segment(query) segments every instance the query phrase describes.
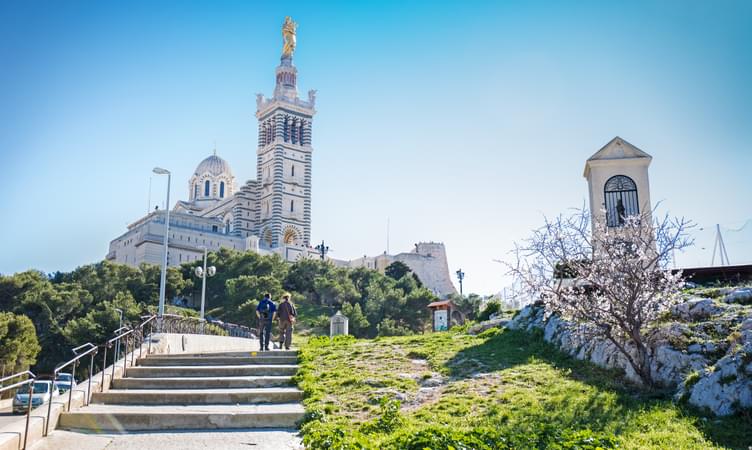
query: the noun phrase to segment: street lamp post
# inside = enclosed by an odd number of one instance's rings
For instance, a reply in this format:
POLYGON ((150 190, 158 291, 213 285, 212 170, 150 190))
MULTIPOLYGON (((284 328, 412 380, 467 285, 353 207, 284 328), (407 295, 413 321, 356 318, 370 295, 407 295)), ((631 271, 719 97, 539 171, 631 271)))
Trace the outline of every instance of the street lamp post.
MULTIPOLYGON (((123 314, 123 310, 118 308, 114 308, 119 314, 119 325, 118 330, 122 329, 123 314)), ((115 354, 116 360, 120 349, 120 340, 117 340, 115 344, 115 354)))
POLYGON ((205 312, 205 303, 206 281, 207 276, 210 277, 214 276, 216 273, 216 266, 211 266, 207 268, 207 261, 208 249, 204 246, 203 268, 199 266, 195 270, 195 275, 202 279, 202 292, 201 296, 200 317, 202 329, 203 332, 203 327, 205 312))
POLYGON ((168 257, 168 244, 169 228, 170 206, 170 187, 171 175, 170 171, 156 166, 153 170, 154 174, 164 175, 166 174, 168 178, 167 183, 167 194, 165 207, 166 213, 164 232, 163 249, 163 262, 161 274, 160 292, 158 310, 158 328, 161 333, 162 325, 162 318, 164 314, 165 302, 166 280, 168 257))
POLYGON ((463 280, 465 276, 465 274, 462 270, 461 268, 456 271, 457 278, 458 277, 460 289, 460 294, 462 297, 463 293, 463 280))
POLYGON ((326 253, 329 251, 329 247, 325 245, 325 243, 322 239, 322 243, 316 246, 315 249, 316 250, 320 252, 320 256, 321 260, 325 260, 326 253))

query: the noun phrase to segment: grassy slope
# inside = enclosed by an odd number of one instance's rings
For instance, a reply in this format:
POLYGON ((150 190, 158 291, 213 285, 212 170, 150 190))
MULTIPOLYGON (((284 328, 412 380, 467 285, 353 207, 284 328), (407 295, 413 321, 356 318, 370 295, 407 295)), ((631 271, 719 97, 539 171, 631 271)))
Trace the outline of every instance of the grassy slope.
MULTIPOLYGON (((342 424, 344 430, 366 430, 363 424, 379 415, 378 398, 398 392, 407 395, 401 406, 402 423, 391 432, 366 432, 364 441, 375 449, 401 431, 413 432, 433 425, 446 424, 452 429, 463 430, 486 426, 501 432, 527 433, 531 436, 541 435, 552 429, 591 430, 597 434, 616 436, 620 448, 691 449, 727 448, 745 448, 752 443, 752 422, 747 418, 707 419, 665 398, 656 397, 627 386, 618 374, 568 357, 543 341, 541 337, 520 332, 493 330, 478 337, 451 332, 404 337, 324 343, 320 340, 312 340, 302 348, 302 368, 297 380, 308 396, 305 402, 308 411, 323 411, 329 427, 342 424), (446 383, 434 391, 419 392, 421 380, 438 374, 445 376, 446 383)), ((544 446, 533 438, 525 447, 544 446)), ((304 431, 316 430, 309 426, 304 431)))

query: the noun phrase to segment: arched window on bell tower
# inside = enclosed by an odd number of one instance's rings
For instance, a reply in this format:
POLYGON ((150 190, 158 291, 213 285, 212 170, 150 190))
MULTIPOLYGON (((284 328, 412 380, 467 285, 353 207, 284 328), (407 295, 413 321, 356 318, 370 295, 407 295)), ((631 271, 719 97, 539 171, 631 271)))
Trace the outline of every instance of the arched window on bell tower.
POLYGON ((225 185, 224 181, 221 181, 220 184, 219 194, 220 198, 224 198, 225 185))
POLYGON ((622 175, 616 175, 607 180, 604 187, 604 195, 606 214, 607 227, 618 227, 623 225, 626 217, 639 214, 639 207, 637 189, 635 182, 629 177, 622 175))
POLYGON ((208 180, 206 180, 204 184, 204 197, 209 197, 210 195, 210 181, 208 180))

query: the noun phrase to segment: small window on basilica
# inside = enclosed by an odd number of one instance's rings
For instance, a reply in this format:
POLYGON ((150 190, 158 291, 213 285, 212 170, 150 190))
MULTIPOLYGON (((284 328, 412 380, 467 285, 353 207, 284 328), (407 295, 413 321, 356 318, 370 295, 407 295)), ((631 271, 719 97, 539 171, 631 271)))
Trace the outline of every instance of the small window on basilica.
POLYGON ((290 211, 293 212, 294 212, 294 202, 295 201, 291 200, 290 207, 290 211))
POLYGON ((292 165, 291 170, 291 176, 293 176, 294 178, 295 174, 295 167, 296 166, 292 165))
POLYGON ((222 182, 220 182, 220 198, 223 198, 224 196, 225 184, 222 180, 222 182))
POLYGON ((204 196, 207 197, 210 195, 210 181, 208 180, 206 180, 204 186, 204 196))

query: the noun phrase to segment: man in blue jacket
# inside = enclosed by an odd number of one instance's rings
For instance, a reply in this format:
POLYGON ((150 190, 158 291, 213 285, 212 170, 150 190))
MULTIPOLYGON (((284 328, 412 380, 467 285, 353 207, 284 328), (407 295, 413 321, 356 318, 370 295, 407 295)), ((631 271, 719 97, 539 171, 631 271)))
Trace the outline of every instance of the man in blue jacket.
POLYGON ((261 351, 268 351, 271 335, 272 324, 276 316, 276 306, 272 300, 270 294, 266 293, 256 309, 256 313, 259 323, 258 332, 259 330, 260 348, 261 351))

